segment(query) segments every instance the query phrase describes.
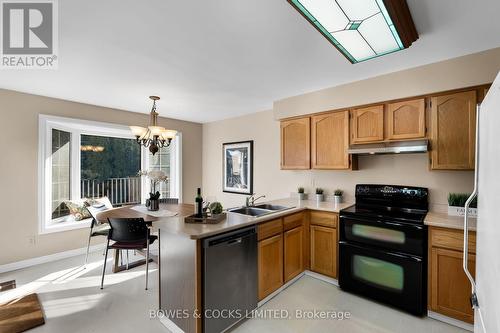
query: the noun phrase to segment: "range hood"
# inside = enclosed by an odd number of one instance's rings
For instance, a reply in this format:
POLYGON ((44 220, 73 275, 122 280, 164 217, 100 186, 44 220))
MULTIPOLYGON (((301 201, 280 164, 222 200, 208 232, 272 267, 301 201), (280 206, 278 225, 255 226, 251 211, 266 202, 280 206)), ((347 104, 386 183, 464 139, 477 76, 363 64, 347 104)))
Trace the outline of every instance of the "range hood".
POLYGON ((413 141, 388 142, 375 144, 367 144, 350 146, 348 150, 348 154, 361 155, 388 154, 409 153, 424 153, 428 151, 428 140, 417 140, 413 141))

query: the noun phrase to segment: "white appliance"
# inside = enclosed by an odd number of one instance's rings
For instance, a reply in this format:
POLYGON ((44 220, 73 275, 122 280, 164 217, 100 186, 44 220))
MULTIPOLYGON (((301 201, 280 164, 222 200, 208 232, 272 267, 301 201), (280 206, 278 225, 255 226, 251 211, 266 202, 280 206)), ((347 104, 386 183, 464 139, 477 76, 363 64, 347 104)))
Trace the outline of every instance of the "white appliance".
MULTIPOLYGON (((500 133, 500 72, 496 78, 486 97, 478 109, 476 140, 476 158, 475 185, 474 192, 468 200, 467 205, 471 202, 474 196, 478 195, 478 210, 476 256, 476 274, 474 280, 468 270, 467 263, 467 233, 464 231, 464 269, 471 282, 475 314, 474 333, 493 333, 500 332, 500 200, 500 145, 499 141, 500 133)), ((467 213, 464 220, 464 227, 468 227, 468 218, 467 213)))

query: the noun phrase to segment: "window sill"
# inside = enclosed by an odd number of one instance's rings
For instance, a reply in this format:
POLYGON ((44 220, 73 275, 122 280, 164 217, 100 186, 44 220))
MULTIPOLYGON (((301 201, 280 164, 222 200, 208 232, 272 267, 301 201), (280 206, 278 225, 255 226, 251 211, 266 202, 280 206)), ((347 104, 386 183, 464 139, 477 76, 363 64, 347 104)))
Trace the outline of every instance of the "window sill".
POLYGON ((51 221, 45 224, 40 231, 39 234, 47 234, 67 231, 81 229, 85 228, 89 228, 93 218, 89 218, 79 221, 71 221, 57 222, 51 221))

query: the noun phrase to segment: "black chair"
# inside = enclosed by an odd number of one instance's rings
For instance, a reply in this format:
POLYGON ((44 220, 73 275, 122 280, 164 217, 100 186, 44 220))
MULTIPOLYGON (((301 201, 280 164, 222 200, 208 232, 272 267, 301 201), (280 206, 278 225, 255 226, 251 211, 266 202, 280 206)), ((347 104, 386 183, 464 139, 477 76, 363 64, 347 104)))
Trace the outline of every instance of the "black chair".
POLYGON ((151 235, 149 228, 142 218, 108 218, 110 229, 109 231, 103 268, 101 284, 101 290, 103 287, 107 258, 109 249, 122 250, 141 250, 146 249, 146 291, 148 288, 149 247, 157 238, 157 236, 151 235), (109 241, 113 241, 112 245, 109 241))

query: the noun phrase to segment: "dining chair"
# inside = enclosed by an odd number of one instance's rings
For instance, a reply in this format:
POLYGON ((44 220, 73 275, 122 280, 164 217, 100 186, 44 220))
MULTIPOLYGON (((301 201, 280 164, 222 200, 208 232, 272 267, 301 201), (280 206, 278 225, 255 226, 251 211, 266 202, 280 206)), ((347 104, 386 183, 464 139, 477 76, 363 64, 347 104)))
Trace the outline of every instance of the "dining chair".
POLYGON ((146 249, 146 291, 148 288, 148 281, 149 259, 150 252, 149 251, 150 246, 158 237, 150 234, 150 230, 143 218, 108 218, 108 222, 110 226, 107 242, 101 281, 101 289, 103 289, 104 278, 105 274, 107 258, 109 249, 122 250, 141 250, 146 249), (111 240, 114 242, 110 244, 111 240))
POLYGON ((113 208, 113 207, 108 197, 103 197, 101 198, 93 199, 89 199, 89 206, 86 207, 92 217, 92 222, 91 222, 86 253, 85 260, 85 265, 87 265, 91 240, 92 237, 101 236, 107 236, 109 231, 109 227, 108 223, 100 223, 97 217, 99 213, 113 208))
POLYGON ((177 198, 163 198, 159 199, 160 204, 161 203, 168 204, 177 204, 179 203, 179 199, 177 198))

